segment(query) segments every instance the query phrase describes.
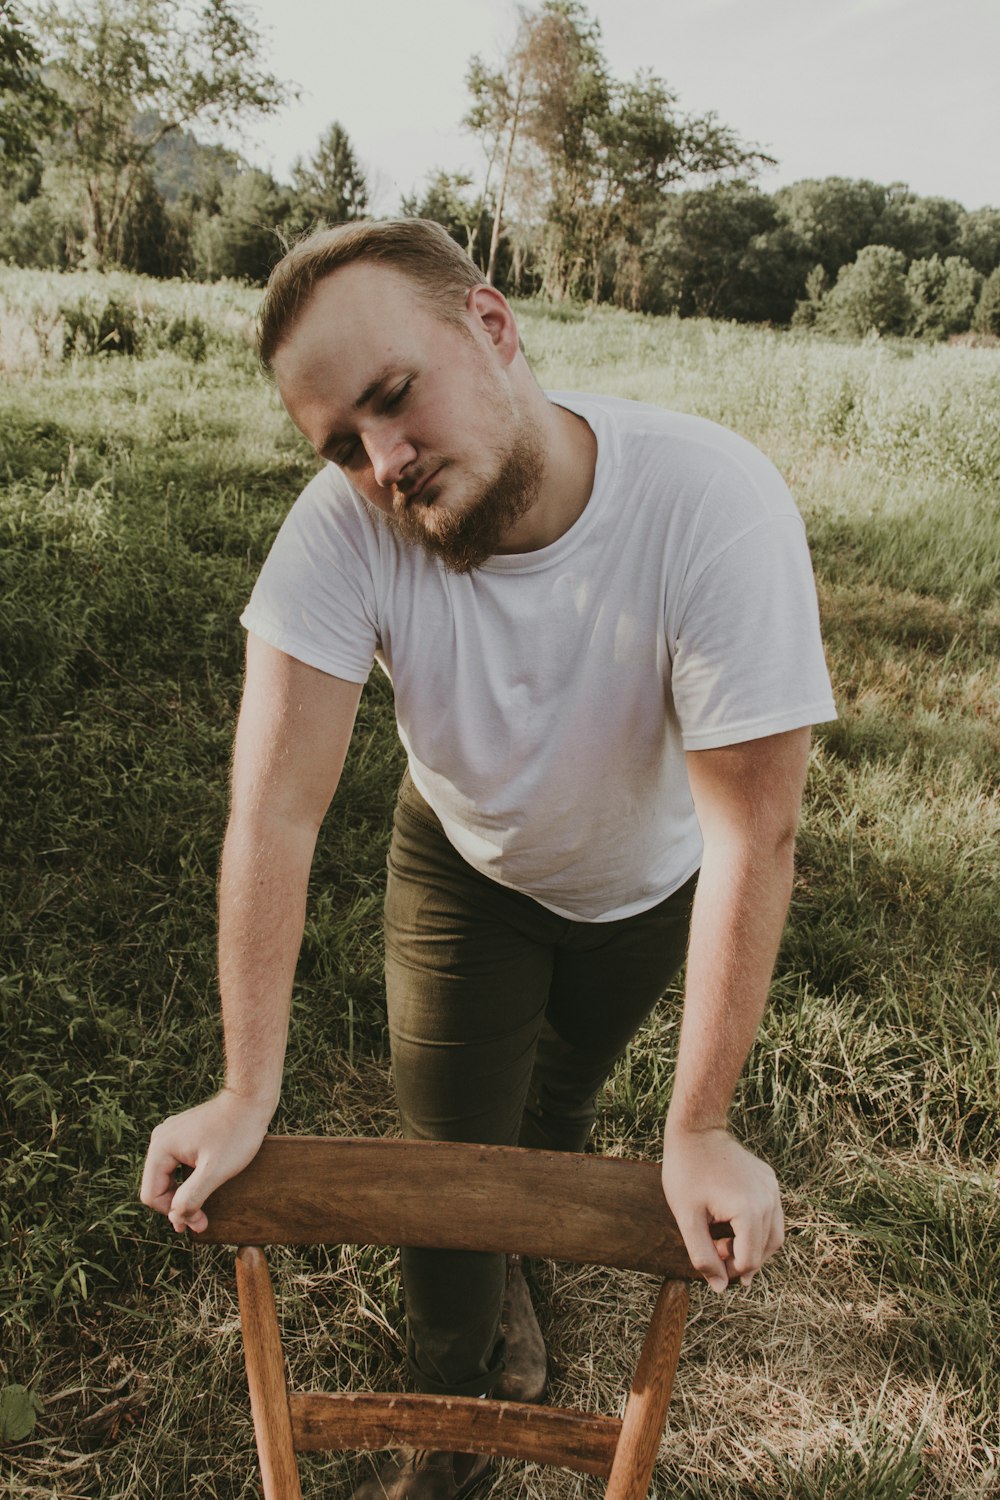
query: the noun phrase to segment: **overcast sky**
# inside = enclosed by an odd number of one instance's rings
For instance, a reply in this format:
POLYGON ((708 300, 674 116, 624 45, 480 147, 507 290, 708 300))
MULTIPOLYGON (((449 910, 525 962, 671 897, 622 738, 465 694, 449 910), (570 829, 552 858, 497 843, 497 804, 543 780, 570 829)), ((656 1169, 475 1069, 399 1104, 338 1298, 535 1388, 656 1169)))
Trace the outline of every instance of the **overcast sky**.
MULTIPOLYGON (((954 198, 970 209, 1000 201, 1000 0, 593 0, 588 9, 601 23, 605 53, 614 76, 625 78, 648 67, 679 93, 681 109, 698 114, 714 111, 745 140, 762 146, 779 161, 759 178, 765 191, 804 177, 836 175, 907 182, 916 193, 954 198)), ((498 64, 513 36, 517 16, 512 0, 250 0, 266 36, 272 70, 302 88, 301 100, 270 121, 254 125, 242 144, 247 157, 285 179, 296 154, 308 155, 329 122, 339 119, 380 189, 375 207, 386 214, 399 208, 399 195, 419 188, 434 168, 482 172, 475 141, 459 127, 468 102, 463 78, 472 53, 498 64)))

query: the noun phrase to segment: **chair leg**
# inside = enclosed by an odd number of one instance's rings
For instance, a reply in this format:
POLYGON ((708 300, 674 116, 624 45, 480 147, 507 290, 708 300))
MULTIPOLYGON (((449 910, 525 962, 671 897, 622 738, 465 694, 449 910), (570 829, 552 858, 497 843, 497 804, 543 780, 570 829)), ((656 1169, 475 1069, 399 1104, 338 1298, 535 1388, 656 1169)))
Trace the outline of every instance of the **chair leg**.
POLYGON ((264 1500, 302 1500, 298 1466, 294 1447, 283 1353, 272 1287, 265 1255, 259 1247, 243 1246, 237 1252, 236 1273, 250 1400, 261 1472, 264 1500))
POLYGON ((605 1493, 605 1500, 646 1500, 663 1429, 682 1341, 688 1305, 687 1283, 667 1280, 661 1288, 642 1349, 623 1417, 622 1427, 605 1493))

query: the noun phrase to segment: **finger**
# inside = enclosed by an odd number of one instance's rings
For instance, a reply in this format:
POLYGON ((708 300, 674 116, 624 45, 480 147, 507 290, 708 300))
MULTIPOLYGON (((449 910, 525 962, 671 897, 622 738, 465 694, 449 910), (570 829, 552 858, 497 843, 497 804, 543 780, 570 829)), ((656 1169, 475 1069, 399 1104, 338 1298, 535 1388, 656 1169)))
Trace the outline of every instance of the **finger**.
POLYGON ((198 1233, 203 1232, 208 1226, 207 1216, 202 1209, 197 1209, 192 1212, 186 1214, 173 1211, 168 1215, 169 1220, 176 1233, 182 1233, 186 1228, 198 1233))
POLYGON ((184 1227, 201 1230, 207 1226, 207 1217, 202 1211, 202 1204, 218 1183, 218 1174, 210 1171, 205 1164, 199 1164, 195 1169, 176 1189, 171 1207, 170 1218, 175 1228, 184 1227))
POLYGON ((139 1196, 142 1203, 158 1212, 166 1214, 171 1206, 176 1185, 173 1177, 180 1162, 172 1152, 157 1148, 152 1139, 145 1161, 139 1196))
POLYGON ((707 1216, 703 1218, 694 1218, 678 1224, 692 1266, 716 1292, 725 1292, 728 1279, 720 1259, 720 1254, 710 1233, 707 1216))
POLYGON ((140 1195, 141 1201, 148 1207, 163 1215, 169 1215, 171 1209, 173 1197, 173 1189, 168 1189, 159 1194, 147 1195, 144 1191, 140 1195))
POLYGON ((715 1241, 716 1251, 723 1266, 728 1288, 739 1284, 739 1279, 735 1272, 733 1259, 734 1247, 733 1237, 727 1236, 715 1241))
POLYGON ((785 1224, 783 1210, 779 1200, 773 1212, 764 1253, 764 1261, 768 1260, 781 1249, 785 1239, 785 1224))
POLYGON ((759 1214, 752 1214, 733 1222, 734 1234, 732 1259, 727 1265, 731 1278, 738 1278, 744 1286, 749 1286, 755 1273, 759 1270, 764 1258, 765 1247, 770 1230, 771 1213, 765 1217, 759 1214))
POLYGON ((739 1284, 739 1279, 733 1272, 733 1239, 729 1236, 725 1236, 714 1241, 716 1252, 720 1260, 726 1276, 727 1287, 731 1288, 739 1284))

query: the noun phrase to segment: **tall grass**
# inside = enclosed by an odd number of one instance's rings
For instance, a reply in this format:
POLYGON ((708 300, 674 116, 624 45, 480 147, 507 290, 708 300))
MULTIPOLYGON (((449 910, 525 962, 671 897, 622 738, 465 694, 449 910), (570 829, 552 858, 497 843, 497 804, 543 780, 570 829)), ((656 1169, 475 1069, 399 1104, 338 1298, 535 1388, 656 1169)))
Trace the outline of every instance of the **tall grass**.
MULTIPOLYGON (((1000 1495, 1000 1300, 996 1290, 998 1099, 997 935, 1000 355, 991 350, 840 344, 763 330, 598 313, 551 315, 529 304, 520 309, 528 352, 547 387, 600 389, 701 412, 741 430, 771 453, 794 485, 812 541, 840 719, 816 735, 793 904, 768 1015, 739 1088, 740 1131, 774 1162, 786 1191, 788 1246, 746 1295, 697 1299, 653 1492, 658 1496, 859 1499, 1000 1495)), ((257 1492, 228 1255, 178 1242, 134 1198, 149 1127, 217 1084, 220 1037, 214 981, 214 884, 243 646, 236 618, 279 520, 314 466, 257 369, 246 337, 255 297, 243 290, 9 272, 1 275, 0 738, 3 845, 0 1210, 4 1301, 0 1385, 28 1387, 42 1409, 31 1432, 2 1446, 2 1494, 19 1500, 250 1495, 257 1492)), ((401 766, 387 687, 375 676, 364 696, 349 767, 317 852, 279 1129, 369 1134, 395 1130, 385 1050, 379 911, 388 815, 401 766)), ((282 1306, 297 1380, 392 1384, 398 1378, 402 1316, 391 1254, 353 1251, 278 1256, 282 1306)), ((650 1293, 647 1282, 540 1264, 533 1271, 560 1399, 616 1407, 650 1293)), ((604 1099, 596 1148, 653 1155, 671 1084, 679 999, 672 993, 630 1049, 604 1099)), ((498 1498, 596 1496, 597 1483, 504 1464, 491 1491, 498 1498)), ((353 1462, 334 1457, 310 1460, 311 1493, 349 1493, 353 1462)))

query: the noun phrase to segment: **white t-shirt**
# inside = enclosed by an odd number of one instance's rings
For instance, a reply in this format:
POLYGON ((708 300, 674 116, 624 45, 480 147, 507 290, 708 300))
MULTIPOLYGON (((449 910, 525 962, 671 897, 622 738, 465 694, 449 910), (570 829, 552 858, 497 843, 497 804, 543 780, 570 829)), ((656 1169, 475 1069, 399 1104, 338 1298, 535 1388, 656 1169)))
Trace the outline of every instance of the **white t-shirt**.
POLYGON ((703 419, 613 398, 553 393, 552 400, 585 418, 598 440, 593 495, 575 524, 553 544, 529 553, 496 555, 471 574, 454 575, 417 545, 405 544, 332 464, 318 474, 295 502, 268 556, 241 622, 248 630, 294 657, 341 678, 363 683, 376 658, 392 680, 398 726, 415 785, 437 814, 451 843, 476 870, 572 919, 607 922, 659 903, 698 870, 702 849, 683 753, 745 741, 836 717, 820 637, 814 584, 801 518, 775 466, 747 441, 703 419))

